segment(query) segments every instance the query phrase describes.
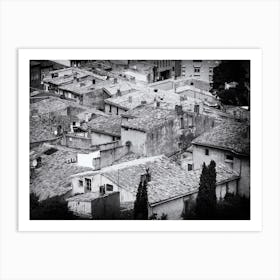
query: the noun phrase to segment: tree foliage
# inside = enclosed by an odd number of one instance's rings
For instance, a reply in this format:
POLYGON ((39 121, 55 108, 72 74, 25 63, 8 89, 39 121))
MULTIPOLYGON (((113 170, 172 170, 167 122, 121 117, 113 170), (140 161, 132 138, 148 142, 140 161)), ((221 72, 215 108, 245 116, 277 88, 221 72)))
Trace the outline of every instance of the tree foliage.
POLYGON ((73 215, 69 210, 68 212, 67 202, 57 197, 50 198, 43 201, 39 201, 37 196, 34 193, 30 194, 30 219, 33 220, 66 220, 77 219, 77 217, 73 215))
POLYGON ((208 167, 204 162, 200 180, 199 189, 196 201, 196 216, 200 219, 215 219, 217 201, 216 196, 216 168, 215 170, 216 165, 214 161, 211 161, 208 167))
POLYGON ((212 91, 215 92, 220 99, 223 104, 228 105, 245 106, 249 106, 250 102, 250 61, 246 60, 242 61, 238 60, 231 60, 229 61, 222 61, 218 66, 213 69, 213 87, 212 91), (234 81, 237 85, 234 87, 227 89, 225 86, 226 83, 230 83, 234 81))
POLYGON ((141 220, 147 220, 148 218, 148 199, 147 188, 148 178, 147 174, 143 177, 142 177, 139 184, 135 202, 134 203, 134 219, 141 220))

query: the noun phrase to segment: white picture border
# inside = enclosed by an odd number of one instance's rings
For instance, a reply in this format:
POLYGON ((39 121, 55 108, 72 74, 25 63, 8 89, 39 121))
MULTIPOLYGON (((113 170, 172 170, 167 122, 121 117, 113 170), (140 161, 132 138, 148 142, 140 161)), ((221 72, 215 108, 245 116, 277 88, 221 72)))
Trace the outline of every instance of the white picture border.
POLYGON ((18 231, 25 231, 141 231, 262 231, 262 225, 262 108, 262 53, 260 49, 18 49, 18 95, 19 101, 18 124, 18 149, 19 153, 18 168, 19 172, 18 177, 18 231), (169 220, 163 221, 147 220, 149 221, 123 220, 112 221, 98 220, 29 220, 29 101, 29 60, 43 60, 45 59, 50 60, 79 59, 83 60, 98 59, 106 60, 111 59, 158 59, 191 60, 195 59, 210 60, 242 60, 247 59, 251 61, 251 165, 251 220, 231 220, 225 221, 215 220, 211 221, 191 220, 169 220))

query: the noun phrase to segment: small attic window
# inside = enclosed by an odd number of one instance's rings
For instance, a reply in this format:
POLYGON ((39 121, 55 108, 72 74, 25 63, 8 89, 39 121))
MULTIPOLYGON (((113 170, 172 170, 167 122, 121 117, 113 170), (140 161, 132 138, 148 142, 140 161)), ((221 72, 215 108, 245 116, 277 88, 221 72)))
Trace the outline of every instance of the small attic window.
POLYGON ((45 155, 50 155, 58 151, 56 150, 58 149, 52 148, 49 149, 44 152, 45 155))

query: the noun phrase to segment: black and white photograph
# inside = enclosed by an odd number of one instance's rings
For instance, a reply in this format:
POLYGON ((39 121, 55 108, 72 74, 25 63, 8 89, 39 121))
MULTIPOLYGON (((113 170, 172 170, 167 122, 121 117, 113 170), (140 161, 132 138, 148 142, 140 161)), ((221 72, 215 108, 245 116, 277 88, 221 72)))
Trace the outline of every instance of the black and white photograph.
POLYGON ((280 87, 280 0, 64 0, 0 0, 0 266, 0 280, 280 280, 280 87))
POLYGON ((29 109, 30 220, 181 220, 186 223, 190 220, 250 220, 250 60, 150 60, 60 60, 29 60, 29 109))

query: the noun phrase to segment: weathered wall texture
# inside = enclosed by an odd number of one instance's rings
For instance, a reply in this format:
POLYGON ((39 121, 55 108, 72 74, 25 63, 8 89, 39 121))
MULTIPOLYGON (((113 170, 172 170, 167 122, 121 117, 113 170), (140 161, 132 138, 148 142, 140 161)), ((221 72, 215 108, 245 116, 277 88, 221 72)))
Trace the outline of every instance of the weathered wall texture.
POLYGON ((146 148, 146 144, 147 136, 145 132, 140 131, 132 129, 127 129, 122 127, 121 130, 121 137, 122 145, 126 145, 129 143, 131 143, 130 151, 131 149, 131 151, 141 155, 146 155, 147 153, 146 148))
POLYGON ((152 131, 147 134, 147 145, 146 143, 147 151, 147 155, 151 156, 155 155, 164 154, 169 154, 179 150, 179 146, 178 144, 180 140, 179 138, 181 134, 180 121, 177 117, 176 119, 168 121, 162 126, 156 128, 152 131))
POLYGON ((95 132, 91 131, 91 145, 97 145, 104 144, 115 141, 117 139, 115 139, 116 137, 111 135, 105 134, 103 134, 99 132, 95 132))
POLYGON ((126 153, 127 155, 128 150, 126 146, 117 146, 119 147, 114 147, 109 149, 103 150, 100 151, 100 167, 102 168, 107 166, 112 165, 113 162, 119 159, 125 155, 126 153))
POLYGON ((73 135, 69 134, 68 133, 65 137, 65 143, 67 147, 85 149, 89 149, 91 145, 91 139, 86 137, 73 135))
POLYGON ((109 219, 119 219, 120 211, 120 196, 119 192, 115 192, 108 195, 104 197, 102 197, 95 199, 92 203, 92 215, 93 219, 100 219, 104 220, 109 219))
POLYGON ((73 201, 69 201, 68 204, 68 209, 74 213, 76 215, 85 218, 92 218, 92 211, 91 202, 79 201, 81 202, 73 201))
POLYGON ((87 93, 83 95, 83 105, 91 107, 94 107, 101 110, 104 110, 105 106, 104 100, 110 97, 102 88, 98 88, 100 89, 97 89, 92 92, 87 93))

